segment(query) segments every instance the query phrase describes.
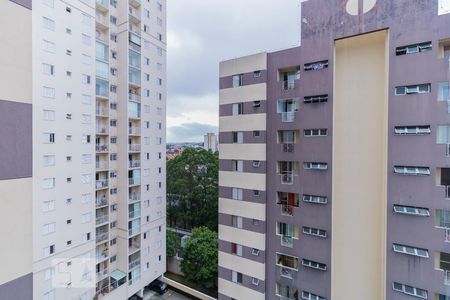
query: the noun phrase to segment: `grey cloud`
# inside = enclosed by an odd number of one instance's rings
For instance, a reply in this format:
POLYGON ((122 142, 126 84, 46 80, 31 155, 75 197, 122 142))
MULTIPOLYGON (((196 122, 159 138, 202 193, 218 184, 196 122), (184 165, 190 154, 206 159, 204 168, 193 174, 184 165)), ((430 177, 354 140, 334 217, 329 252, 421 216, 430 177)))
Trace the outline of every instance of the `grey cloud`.
POLYGON ((198 142, 203 141, 203 136, 208 132, 212 132, 217 133, 219 127, 206 124, 196 123, 185 123, 179 126, 174 126, 168 129, 168 141, 173 142, 198 142))

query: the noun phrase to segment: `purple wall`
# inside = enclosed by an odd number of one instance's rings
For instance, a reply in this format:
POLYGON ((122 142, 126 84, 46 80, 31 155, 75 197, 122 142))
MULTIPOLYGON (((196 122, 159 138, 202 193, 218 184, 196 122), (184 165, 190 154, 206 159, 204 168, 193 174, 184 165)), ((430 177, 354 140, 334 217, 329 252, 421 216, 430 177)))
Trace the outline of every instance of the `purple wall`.
POLYGON ((31 273, 24 276, 15 279, 4 284, 0 285, 0 299, 11 300, 33 300, 33 274, 31 273))
POLYGON ((1 138, 0 145, 0 180, 20 178, 32 177, 32 105, 17 102, 0 100, 0 134, 1 138))
POLYGON ((26 8, 31 10, 32 8, 32 0, 10 0, 10 1, 22 6, 26 8))

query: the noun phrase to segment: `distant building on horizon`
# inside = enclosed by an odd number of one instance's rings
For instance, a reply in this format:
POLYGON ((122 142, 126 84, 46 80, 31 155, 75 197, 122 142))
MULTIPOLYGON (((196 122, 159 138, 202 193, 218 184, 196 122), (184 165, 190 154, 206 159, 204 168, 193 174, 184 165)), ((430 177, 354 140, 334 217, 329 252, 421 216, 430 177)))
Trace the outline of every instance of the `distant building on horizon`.
POLYGON ((219 151, 218 150, 218 144, 217 137, 215 133, 206 133, 208 134, 204 135, 204 144, 203 148, 206 150, 210 150, 213 152, 219 151))

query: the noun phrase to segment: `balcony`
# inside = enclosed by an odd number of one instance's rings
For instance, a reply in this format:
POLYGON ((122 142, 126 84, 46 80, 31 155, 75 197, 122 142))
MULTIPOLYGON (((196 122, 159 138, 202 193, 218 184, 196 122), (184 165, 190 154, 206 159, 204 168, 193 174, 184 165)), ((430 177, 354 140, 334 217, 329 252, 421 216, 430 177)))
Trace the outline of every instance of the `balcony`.
POLYGON ((294 174, 291 172, 286 172, 281 174, 280 173, 281 178, 281 182, 282 184, 286 184, 290 185, 293 184, 294 178, 294 174))
POLYGON ((132 42, 129 42, 129 45, 130 49, 139 53, 141 53, 141 46, 132 42))
POLYGON ((132 241, 131 245, 129 245, 128 250, 129 250, 129 254, 135 253, 136 251, 140 250, 140 243, 132 241))
POLYGON ((97 12, 96 15, 96 24, 97 28, 101 29, 102 30, 107 30, 109 26, 109 21, 107 17, 99 12, 97 12))
POLYGON ((137 209, 129 211, 129 219, 133 219, 141 216, 141 212, 140 209, 137 209))
POLYGON ((96 126, 96 134, 99 135, 107 135, 108 133, 108 131, 106 127, 104 126, 96 126))
POLYGON ((128 150, 131 152, 140 152, 141 150, 141 145, 139 144, 129 144, 128 147, 129 145, 128 150))
POLYGON ((129 263, 129 268, 130 270, 140 265, 140 258, 134 260, 130 262, 129 263))
POLYGON ((103 261, 108 258, 108 250, 106 249, 104 250, 96 253, 96 263, 99 263, 103 261))
POLYGON ((283 143, 282 145, 281 143, 282 149, 282 151, 286 153, 290 153, 294 152, 294 143, 283 143))
POLYGON ((293 208, 295 208, 291 205, 283 204, 281 204, 281 214, 284 215, 289 216, 293 216, 293 208))
POLYGON ((132 7, 129 7, 129 9, 130 21, 137 24, 138 23, 139 23, 141 19, 140 12, 140 11, 132 7))
POLYGON ((129 178, 129 185, 131 186, 135 185, 139 185, 140 183, 140 178, 129 178))
POLYGON ((129 111, 128 113, 128 117, 132 119, 140 119, 141 117, 140 111, 129 111))
POLYGON ((96 0, 96 8, 101 11, 103 12, 107 12, 109 8, 109 0, 96 0))
POLYGON ((130 0, 129 3, 130 5, 136 8, 138 8, 141 4, 141 0, 130 0))
POLYGON ((96 202, 96 207, 99 207, 108 205, 108 200, 106 196, 104 195, 101 197, 97 197, 96 202))
POLYGON ((103 189, 108 188, 108 180, 106 179, 104 180, 96 180, 96 187, 97 191, 99 189, 103 189))
MULTIPOLYGON (((281 236, 281 244, 282 246, 292 248, 293 246, 293 237, 291 236, 281 236)), ((291 208, 292 210, 292 207, 291 208)))
POLYGON ((96 161, 96 171, 104 170, 108 170, 109 168, 109 162, 107 161, 96 161))
POLYGON ((108 222, 108 214, 103 214, 96 217, 96 224, 97 226, 108 222))
POLYGON ((129 202, 135 202, 140 200, 140 197, 139 193, 135 192, 131 193, 129 195, 129 202))
POLYGON ((297 275, 298 270, 294 269, 288 267, 280 266, 280 275, 283 277, 291 279, 295 278, 296 273, 297 275))
POLYGON ((141 95, 130 93, 129 94, 129 100, 132 101, 137 102, 141 102, 141 95))
POLYGON ((129 234, 129 236, 133 236, 140 233, 140 226, 137 226, 130 228, 128 232, 129 234))
POLYGON ((282 117, 282 122, 286 123, 289 122, 294 122, 295 118, 295 113, 294 111, 290 111, 288 112, 283 112, 281 113, 282 117))
POLYGON ((106 144, 96 144, 96 152, 108 152, 108 145, 106 144))
POLYGON ((96 243, 100 243, 108 240, 108 232, 104 232, 104 233, 97 234, 96 237, 96 243))
POLYGON ((106 278, 108 275, 108 270, 106 269, 104 269, 102 270, 98 272, 97 271, 96 278, 97 282, 102 280, 106 278))
POLYGON ((281 82, 282 90, 291 90, 295 89, 295 82, 293 81, 287 80, 285 80, 281 82))
POLYGON ((141 165, 141 161, 139 160, 132 160, 134 161, 129 161, 129 168, 139 168, 141 165))
POLYGON ((104 117, 108 117, 109 115, 107 108, 101 107, 96 107, 96 116, 104 117))
POLYGON ((129 127, 128 130, 129 135, 140 135, 140 128, 136 127, 129 127))

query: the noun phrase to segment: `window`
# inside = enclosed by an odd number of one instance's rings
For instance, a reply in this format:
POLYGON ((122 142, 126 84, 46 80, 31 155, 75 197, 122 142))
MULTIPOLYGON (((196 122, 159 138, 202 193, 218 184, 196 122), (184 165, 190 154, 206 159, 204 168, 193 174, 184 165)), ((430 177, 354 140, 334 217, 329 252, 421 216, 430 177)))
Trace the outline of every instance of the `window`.
POLYGON ((116 261, 117 259, 117 255, 115 255, 110 258, 110 263, 112 263, 116 261))
POLYGON ((258 197, 262 194, 261 193, 260 190, 253 190, 253 196, 258 197))
POLYGON ((54 65, 46 64, 47 63, 42 63, 43 73, 45 75, 54 75, 54 65))
POLYGON ((55 229, 56 223, 47 223, 49 224, 44 224, 43 227, 43 235, 45 235, 50 234, 55 232, 55 229))
POLYGON ((412 247, 394 243, 393 246, 393 251, 399 253, 415 256, 426 258, 429 258, 428 250, 419 248, 412 247))
POLYGON ((42 49, 46 51, 51 53, 55 53, 56 50, 55 43, 52 42, 47 40, 43 40, 42 45, 42 49))
POLYGON ((55 208, 56 201, 55 200, 51 200, 49 201, 44 201, 42 207, 42 212, 46 212, 53 211, 55 208))
POLYGON ((327 235, 325 230, 323 230, 315 228, 307 227, 303 227, 302 232, 307 235, 315 236, 323 238, 326 238, 327 235))
POLYGON ((237 75, 233 75, 232 78, 232 84, 233 88, 243 86, 243 74, 239 74, 237 75))
POLYGON ((232 188, 232 199, 237 200, 242 200, 243 198, 243 189, 239 188, 232 188))
POLYGON ((110 18, 110 22, 115 25, 117 25, 117 18, 116 17, 111 15, 110 18))
POLYGON ((253 131, 253 137, 260 137, 260 131, 253 131))
POLYGON ((419 216, 423 216, 427 217, 431 215, 430 214, 429 209, 425 208, 416 207, 400 205, 394 205, 393 208, 394 212, 399 214, 403 214, 419 216))
POLYGON ((71 56, 72 55, 72 51, 68 49, 66 51, 66 55, 71 56))
POLYGON ((243 249, 242 245, 237 244, 235 243, 231 243, 231 253, 236 255, 238 256, 242 256, 242 249, 243 249))
POLYGON ((397 47, 396 50, 396 55, 399 56, 409 54, 417 53, 430 50, 432 49, 432 43, 431 41, 429 42, 422 43, 416 44, 414 44, 406 46, 397 47))
POLYGON ((90 203, 92 200, 92 195, 89 193, 85 194, 82 194, 81 197, 81 203, 84 204, 90 203))
POLYGON ((283 237, 296 238, 296 240, 299 236, 299 226, 297 225, 279 222, 277 222, 276 234, 281 236, 283 237))
POLYGON ((243 161, 241 160, 232 160, 232 170, 236 172, 243 172, 243 161))
POLYGON ((303 168, 309 170, 327 170, 327 163, 309 162, 304 162, 303 164, 303 168))
POLYGON ((55 164, 55 155, 44 155, 43 158, 43 165, 46 166, 54 166, 55 164))
POLYGON ((420 298, 427 299, 428 293, 426 290, 410 286, 395 282, 393 282, 393 290, 408 295, 414 296, 420 298))
POLYGON ((44 279, 45 281, 49 280, 53 278, 55 274, 55 270, 52 266, 51 268, 48 268, 44 270, 44 279))
POLYGON ((51 189, 55 187, 55 178, 45 178, 44 180, 43 178, 42 185, 43 189, 51 189))
POLYGON ((55 89, 50 87, 44 87, 46 86, 42 87, 42 96, 46 98, 55 98, 55 89))
POLYGON ((259 256, 260 252, 260 250, 255 248, 253 248, 252 251, 252 255, 255 256, 259 256))
POLYGON ((157 17, 157 25, 161 27, 162 27, 163 23, 163 20, 161 18, 157 17))
POLYGON ((394 166, 394 172, 395 174, 404 175, 408 175, 425 176, 430 175, 430 171, 428 167, 414 167, 398 166, 394 166))
POLYGON ((238 115, 242 115, 243 113, 243 103, 234 103, 232 106, 232 115, 234 116, 238 115))
POLYGON ((54 121, 55 119, 55 111, 51 110, 43 110, 43 119, 46 121, 54 121))
POLYGON ((162 11, 163 9, 163 5, 159 2, 157 2, 157 7, 158 11, 162 11))
POLYGON ((243 274, 235 271, 231 271, 232 282, 237 283, 238 283, 242 284, 243 280, 243 274))
POLYGON ((82 23, 90 27, 91 25, 91 17, 88 15, 84 13, 82 13, 82 23))
POLYGON ((90 75, 82 74, 82 83, 85 84, 91 84, 91 77, 90 75))
POLYGON ((116 245, 117 243, 117 239, 115 238, 113 239, 111 239, 110 244, 110 246, 116 245))
POLYGON ((449 91, 450 89, 448 81, 443 83, 438 83, 438 101, 450 101, 450 95, 449 91))
POLYGON ((81 181, 83 184, 87 184, 91 183, 91 174, 84 174, 82 175, 81 176, 81 181))
POLYGON ((259 279, 258 279, 254 277, 252 277, 252 279, 251 283, 256 286, 259 286, 259 279))
POLYGON ((319 103, 323 103, 328 101, 328 96, 326 93, 325 95, 307 96, 304 97, 304 103, 306 104, 319 103))
POLYGON ((50 290, 52 291, 49 291, 43 294, 43 296, 42 300, 55 300, 56 298, 55 299, 55 294, 54 290, 50 290))
POLYGON ((436 226, 444 228, 450 228, 450 210, 437 209, 436 212, 436 226))
POLYGON ((308 71, 319 70, 323 69, 328 68, 328 60, 325 60, 321 61, 304 64, 304 71, 308 71))
POLYGON ((55 27, 55 23, 54 20, 50 19, 46 17, 43 17, 43 27, 49 30, 54 31, 55 27))
POLYGON ((406 86, 400 86, 395 88, 395 95, 397 96, 413 94, 419 94, 430 93, 431 91, 431 85, 432 84, 428 83, 427 84, 423 84, 406 86))
POLYGON ((239 216, 232 216, 232 225, 233 227, 242 229, 243 227, 243 218, 239 216))
POLYGON ((305 291, 302 291, 302 293, 301 295, 302 299, 307 300, 326 300, 326 298, 324 298, 315 294, 305 291))
POLYGON ((92 45, 91 44, 91 37, 89 35, 83 34, 82 35, 82 40, 83 44, 84 44, 88 46, 92 45))
POLYGON ((430 134, 431 132, 430 126, 428 125, 426 126, 396 126, 394 131, 396 135, 415 135, 430 134))
POLYGON ((92 222, 91 221, 91 213, 85 213, 81 215, 81 223, 83 224, 92 222))
POLYGON ((326 268, 326 264, 321 263, 313 261, 306 259, 302 259, 302 265, 309 268, 316 269, 322 271, 326 271, 327 267, 326 268))
POLYGON ((327 129, 305 129, 304 132, 304 136, 307 137, 318 137, 327 136, 327 129))
POLYGON ((47 247, 46 247, 43 249, 44 257, 46 257, 50 255, 54 254, 55 250, 55 245, 51 245, 47 247))
POLYGON ((261 165, 261 161, 255 160, 254 160, 252 164, 254 168, 259 168, 261 165))
POLYGON ((260 78, 262 76, 262 72, 261 70, 257 70, 253 72, 253 77, 256 78, 260 78))
POLYGON ((232 132, 233 138, 233 143, 237 143, 241 144, 243 143, 244 133, 242 132, 232 132))

